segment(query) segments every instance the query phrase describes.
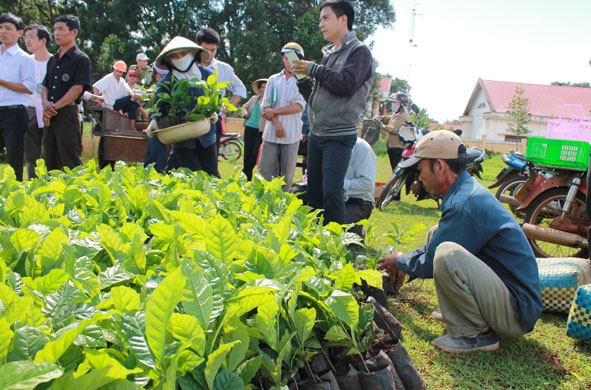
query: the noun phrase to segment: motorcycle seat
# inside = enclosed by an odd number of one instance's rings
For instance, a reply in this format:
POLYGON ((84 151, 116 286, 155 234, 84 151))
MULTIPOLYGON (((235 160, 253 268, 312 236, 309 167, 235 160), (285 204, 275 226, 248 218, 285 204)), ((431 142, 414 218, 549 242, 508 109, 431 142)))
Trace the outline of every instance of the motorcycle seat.
POLYGON ((466 166, 468 167, 474 164, 475 163, 483 161, 485 156, 485 153, 483 149, 473 147, 471 148, 466 149, 466 166))

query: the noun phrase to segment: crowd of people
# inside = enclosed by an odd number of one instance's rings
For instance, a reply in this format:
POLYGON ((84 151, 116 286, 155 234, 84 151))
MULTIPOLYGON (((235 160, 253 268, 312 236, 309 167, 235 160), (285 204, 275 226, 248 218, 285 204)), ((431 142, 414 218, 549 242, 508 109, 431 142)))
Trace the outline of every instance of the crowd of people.
MULTIPOLYGON (((197 138, 171 144, 170 150, 154 134, 165 125, 170 107, 161 101, 149 116, 143 110, 136 86, 146 87, 157 81, 156 97, 182 79, 205 79, 212 74, 218 74, 218 81, 227 81, 231 104, 236 105, 247 96, 246 88, 230 65, 215 58, 220 42, 220 35, 212 28, 200 29, 193 40, 176 36, 164 47, 150 67, 148 55, 139 52, 124 81, 127 66, 121 59, 113 63, 113 71, 92 85, 90 58, 75 45, 81 25, 74 15, 61 15, 53 23, 54 40, 60 49, 52 56, 47 49, 52 41, 48 29, 40 25, 24 26, 19 17, 4 13, 0 17, 0 134, 6 146, 9 163, 20 181, 23 177, 23 159, 25 155, 28 177, 34 177, 34 161, 43 156, 49 170, 81 165, 81 135, 79 105, 83 99, 91 99, 128 115, 132 129, 139 112, 149 122, 146 132, 150 138, 145 164, 163 172, 180 167, 203 171, 219 178, 217 146, 227 111, 223 108, 210 119, 209 131, 197 138), (16 44, 23 34, 29 55, 16 44)), ((430 231, 424 246, 408 254, 395 251, 381 259, 378 266, 395 285, 406 278, 434 278, 441 311, 432 315, 446 324, 448 333, 432 341, 437 348, 448 352, 493 351, 499 348, 497 334, 518 337, 532 330, 542 310, 536 261, 519 225, 494 197, 465 171, 465 148, 458 136, 445 130, 429 133, 418 142, 413 157, 402 162, 398 130, 408 118, 408 95, 396 94, 392 116, 383 119, 391 165, 416 166, 427 191, 443 198, 439 225, 430 231)), ((296 42, 287 42, 281 49, 282 71, 272 75, 263 75, 251 84, 255 94, 243 106, 245 133, 244 174, 251 181, 255 168, 264 180, 283 176, 285 192, 291 190, 299 148, 304 140, 307 146, 306 198, 309 205, 320 212, 322 223, 348 224, 353 232, 363 236, 363 228, 356 223, 371 216, 375 183, 376 158, 371 146, 357 136, 358 126, 375 74, 371 50, 358 39, 352 27, 355 19, 354 7, 346 0, 326 0, 320 6, 319 28, 328 45, 322 49, 323 59, 319 64, 305 59, 304 49, 296 42)), ((192 87, 188 93, 195 98, 203 93, 202 89, 192 87)))

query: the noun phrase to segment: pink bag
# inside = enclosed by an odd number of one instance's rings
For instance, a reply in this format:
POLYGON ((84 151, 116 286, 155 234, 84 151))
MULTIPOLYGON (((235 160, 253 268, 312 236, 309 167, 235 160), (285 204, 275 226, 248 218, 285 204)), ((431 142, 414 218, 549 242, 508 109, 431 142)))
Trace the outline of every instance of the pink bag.
POLYGON ((547 138, 570 140, 591 141, 591 118, 583 118, 583 105, 571 104, 564 104, 558 119, 554 119, 548 120, 547 135, 546 133, 547 138), (570 119, 564 117, 567 110, 579 112, 577 114, 571 115, 570 119))

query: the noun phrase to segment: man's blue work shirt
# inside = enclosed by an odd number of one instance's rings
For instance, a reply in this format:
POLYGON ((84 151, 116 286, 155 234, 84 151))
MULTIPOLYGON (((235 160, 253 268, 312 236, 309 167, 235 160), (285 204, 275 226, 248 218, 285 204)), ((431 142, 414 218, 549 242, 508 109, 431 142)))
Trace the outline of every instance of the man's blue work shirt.
POLYGON ((432 278, 434 254, 439 244, 449 241, 457 243, 488 265, 506 285, 510 293, 513 309, 524 330, 528 332, 532 330, 543 308, 540 296, 538 267, 536 259, 522 230, 512 215, 493 195, 466 172, 463 172, 454 183, 444 198, 440 206, 442 214, 439 224, 429 243, 414 251, 399 257, 397 263, 399 270, 408 274, 413 278, 432 278))

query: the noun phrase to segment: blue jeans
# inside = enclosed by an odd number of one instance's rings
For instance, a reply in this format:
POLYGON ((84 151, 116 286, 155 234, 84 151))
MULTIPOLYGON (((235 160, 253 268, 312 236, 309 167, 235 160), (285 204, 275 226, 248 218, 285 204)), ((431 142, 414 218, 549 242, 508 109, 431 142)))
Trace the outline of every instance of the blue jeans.
POLYGON ((308 154, 307 158, 308 178, 308 200, 311 207, 324 210, 324 224, 335 221, 344 225, 346 218, 346 210, 343 195, 344 180, 353 148, 356 142, 357 136, 353 135, 333 137, 329 136, 318 136, 310 133, 308 137, 308 154))
POLYGON ((137 119, 137 115, 139 103, 131 100, 131 96, 126 96, 116 99, 113 105, 113 110, 117 111, 121 111, 128 114, 128 119, 137 119))

